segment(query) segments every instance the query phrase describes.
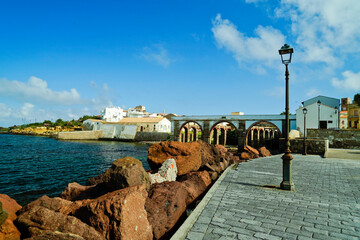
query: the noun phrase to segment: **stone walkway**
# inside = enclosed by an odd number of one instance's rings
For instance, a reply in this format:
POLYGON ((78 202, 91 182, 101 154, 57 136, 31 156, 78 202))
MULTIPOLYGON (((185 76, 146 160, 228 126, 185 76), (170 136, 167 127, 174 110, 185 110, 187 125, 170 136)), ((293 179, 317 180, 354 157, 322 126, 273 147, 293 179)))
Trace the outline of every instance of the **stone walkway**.
POLYGON ((228 168, 209 191, 202 201, 177 232, 172 239, 186 239, 190 240, 209 239, 221 240, 226 239, 360 239, 360 161, 325 158, 318 156, 311 156, 293 155, 294 159, 292 164, 294 185, 296 190, 292 192, 277 189, 282 179, 282 165, 281 154, 271 157, 256 159, 252 161, 240 164, 234 169, 228 168))
POLYGON ((360 150, 358 149, 341 149, 329 148, 325 155, 326 158, 336 158, 347 159, 360 160, 360 150))

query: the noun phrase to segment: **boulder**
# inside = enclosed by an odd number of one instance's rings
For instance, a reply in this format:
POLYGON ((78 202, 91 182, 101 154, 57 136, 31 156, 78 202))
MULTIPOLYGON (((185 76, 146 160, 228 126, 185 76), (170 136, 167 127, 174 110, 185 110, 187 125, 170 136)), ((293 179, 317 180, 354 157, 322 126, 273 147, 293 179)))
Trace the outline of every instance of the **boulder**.
POLYGON ((217 172, 209 172, 210 177, 213 182, 215 182, 217 179, 219 175, 217 172))
POLYGON ((2 207, 8 214, 8 218, 12 220, 15 220, 17 216, 16 213, 17 211, 21 209, 21 207, 15 200, 11 198, 7 195, 3 194, 0 194, 0 205, 2 202, 2 207))
POLYGON ((229 165, 239 163, 240 161, 240 157, 238 156, 233 155, 233 156, 229 161, 229 165))
POLYGON ((260 157, 265 157, 272 156, 269 150, 267 149, 265 148, 267 147, 262 147, 258 149, 260 157))
POLYGON ((240 156, 240 159, 247 160, 248 160, 252 159, 251 154, 248 152, 242 152, 240 156))
POLYGON ((15 200, 10 198, 9 196, 4 194, 0 194, 0 239, 12 240, 16 240, 20 239, 20 233, 16 227, 13 222, 16 218, 17 217, 16 212, 21 209, 21 207, 15 200))
POLYGON ((192 171, 196 171, 202 166, 201 149, 201 145, 197 142, 184 143, 180 142, 172 141, 166 141, 168 142, 163 142, 155 144, 150 147, 148 151, 148 159, 149 164, 152 169, 158 169, 164 161, 170 158, 175 159, 178 170, 178 175, 183 175, 192 171))
POLYGON ((228 150, 225 146, 221 145, 215 145, 215 146, 219 151, 220 157, 224 158, 224 159, 226 158, 228 154, 228 150))
POLYGON ((83 186, 76 182, 72 182, 74 183, 69 183, 67 187, 65 189, 61 194, 61 198, 72 201, 87 199, 93 199, 107 193, 106 187, 104 183, 100 183, 96 185, 88 186, 83 186))
POLYGON ((7 212, 3 210, 2 206, 2 202, 0 202, 0 226, 5 222, 8 217, 8 213, 7 212))
POLYGON ((75 211, 73 215, 81 220, 85 223, 93 227, 98 231, 107 239, 149 239, 149 240, 153 239, 152 230, 147 217, 147 213, 144 207, 147 196, 148 196, 145 185, 137 185, 139 186, 134 186, 108 193, 96 199, 90 200, 85 200, 80 208, 75 211))
POLYGON ((106 188, 106 192, 109 192, 133 186, 140 185, 144 184, 148 190, 150 187, 150 178, 148 174, 144 169, 141 161, 132 157, 124 157, 117 160, 113 162, 112 166, 103 174, 90 180, 90 182, 95 182, 99 185, 100 184, 105 184, 98 189, 102 189, 106 188))
POLYGON ((257 155, 258 157, 259 153, 258 150, 257 150, 254 148, 248 145, 245 145, 244 148, 244 150, 248 152, 253 155, 257 155))
POLYGON ((289 139, 293 139, 300 138, 300 131, 294 129, 290 131, 289 134, 289 139))
POLYGON ((46 208, 52 211, 58 212, 67 215, 71 213, 77 209, 81 206, 79 203, 75 203, 58 197, 53 198, 49 198, 49 197, 45 195, 35 200, 22 208, 18 213, 19 215, 23 214, 27 212, 33 208, 38 206, 46 208))
POLYGON ((172 182, 165 182, 152 185, 150 189, 148 198, 146 201, 145 207, 148 214, 148 219, 151 225, 153 230, 153 234, 155 239, 165 238, 166 234, 172 229, 186 210, 186 204, 185 199, 187 199, 187 192, 181 183, 176 181, 172 182))
POLYGON ((167 159, 162 165, 159 170, 158 173, 153 174, 149 173, 151 184, 164 182, 165 181, 175 181, 177 176, 177 170, 176 163, 174 159, 167 159))
POLYGON ((221 154, 220 150, 224 150, 223 149, 221 145, 212 145, 201 140, 198 140, 200 141, 196 141, 200 144, 201 148, 201 155, 202 165, 200 166, 204 166, 207 162, 210 165, 218 165, 221 160, 221 154))
POLYGON ((86 239, 78 235, 73 234, 69 233, 65 233, 54 231, 56 232, 47 232, 40 235, 25 239, 28 240, 66 240, 86 240, 86 239))
POLYGON ((208 172, 206 171, 200 171, 198 172, 194 172, 184 175, 180 180, 181 183, 185 189, 187 191, 188 195, 186 199, 186 204, 188 205, 192 203, 195 200, 202 194, 204 193, 211 184, 212 180, 208 172))
POLYGON ((19 215, 15 222, 16 225, 22 234, 22 238, 33 237, 47 233, 51 233, 57 231, 64 233, 74 234, 89 240, 94 240, 105 239, 102 235, 93 228, 84 223, 78 219, 72 216, 68 216, 62 213, 53 211, 47 208, 38 205, 32 207, 28 210, 19 215))

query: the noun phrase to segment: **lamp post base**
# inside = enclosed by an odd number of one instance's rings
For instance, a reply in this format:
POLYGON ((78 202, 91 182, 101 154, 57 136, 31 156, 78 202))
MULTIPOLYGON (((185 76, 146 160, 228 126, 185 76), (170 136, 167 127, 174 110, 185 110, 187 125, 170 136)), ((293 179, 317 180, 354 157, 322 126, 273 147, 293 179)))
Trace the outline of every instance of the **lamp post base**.
POLYGON ((287 181, 283 181, 282 183, 281 181, 280 187, 282 190, 295 191, 295 188, 293 182, 287 181))
POLYGON ((283 180, 280 185, 280 188, 284 190, 295 191, 295 188, 293 183, 291 179, 292 179, 291 174, 291 161, 293 158, 291 154, 289 149, 287 149, 285 153, 282 157, 283 161, 283 180))

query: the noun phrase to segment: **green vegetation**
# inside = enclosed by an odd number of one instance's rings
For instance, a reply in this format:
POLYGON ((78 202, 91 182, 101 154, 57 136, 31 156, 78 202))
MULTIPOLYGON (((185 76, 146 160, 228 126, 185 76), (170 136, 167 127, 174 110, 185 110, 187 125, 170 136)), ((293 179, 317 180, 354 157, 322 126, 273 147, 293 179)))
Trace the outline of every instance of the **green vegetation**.
MULTIPOLYGON (((280 112, 280 115, 286 115, 286 112, 284 110, 281 114, 280 112)), ((293 114, 289 112, 289 115, 293 115, 293 114)))
POLYGON ((75 127, 81 127, 83 122, 84 121, 88 119, 100 119, 100 117, 98 116, 92 116, 86 115, 82 117, 81 117, 77 120, 65 121, 59 118, 55 122, 49 121, 51 120, 46 120, 42 122, 38 122, 34 123, 20 125, 18 126, 15 125, 9 128, 0 128, 0 131, 3 132, 7 132, 12 129, 22 129, 26 128, 47 127, 58 127, 58 126, 62 127, 66 127, 70 128, 75 127))
POLYGON ((360 93, 358 93, 354 95, 354 97, 353 102, 360 106, 360 93))

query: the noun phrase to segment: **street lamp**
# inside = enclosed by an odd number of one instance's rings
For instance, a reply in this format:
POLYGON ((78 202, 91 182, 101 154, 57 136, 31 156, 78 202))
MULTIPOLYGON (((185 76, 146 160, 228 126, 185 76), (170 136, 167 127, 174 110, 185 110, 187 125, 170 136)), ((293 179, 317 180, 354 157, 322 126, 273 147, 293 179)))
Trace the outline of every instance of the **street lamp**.
POLYGON ((303 108, 304 122, 304 145, 303 149, 304 149, 303 155, 307 155, 306 142, 306 119, 307 109, 305 108, 303 108))
POLYGON ((335 107, 335 111, 336 125, 335 123, 336 128, 339 128, 338 123, 338 109, 339 108, 335 107))
POLYGON ((279 53, 281 56, 282 63, 284 64, 286 68, 285 72, 286 88, 286 108, 285 106, 286 120, 285 134, 286 142, 286 147, 284 155, 282 156, 283 162, 283 180, 281 183, 280 188, 284 190, 288 190, 293 191, 295 190, 294 185, 291 178, 291 161, 293 158, 290 153, 291 153, 290 149, 289 130, 289 77, 288 64, 291 63, 291 59, 293 51, 293 47, 292 49, 288 44, 284 44, 279 51, 279 53))
POLYGON ((319 100, 317 101, 318 107, 318 129, 320 129, 320 107, 321 101, 319 100))

